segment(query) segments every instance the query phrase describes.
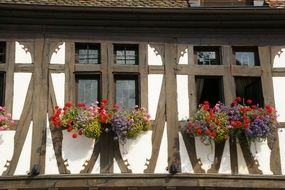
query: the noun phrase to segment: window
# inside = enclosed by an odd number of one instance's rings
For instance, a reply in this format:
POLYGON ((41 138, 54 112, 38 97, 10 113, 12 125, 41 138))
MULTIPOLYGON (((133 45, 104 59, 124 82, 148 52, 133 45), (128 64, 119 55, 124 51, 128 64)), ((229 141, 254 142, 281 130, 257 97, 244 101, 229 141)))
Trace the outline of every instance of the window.
POLYGON ((6 43, 4 42, 0 42, 0 64, 7 62, 6 61, 6 43))
POLYGON ((260 65, 259 62, 258 52, 258 48, 256 47, 234 47, 233 50, 235 57, 236 65, 247 66, 256 66, 260 65))
POLYGON ((241 97, 245 99, 245 100, 250 99, 252 100, 254 104, 259 104, 260 106, 264 106, 264 102, 262 88, 261 78, 259 77, 235 77, 236 91, 236 95, 241 97))
POLYGON ((197 64, 202 65, 220 65, 220 57, 219 48, 217 47, 195 47, 194 50, 195 54, 197 58, 197 64))
POLYGON ((137 75, 123 74, 117 74, 114 76, 115 82, 115 101, 116 103, 121 105, 124 108, 133 108, 137 105, 139 104, 139 99, 138 94, 139 96, 138 89, 138 77, 137 75))
POLYGON ((120 44, 115 44, 114 46, 114 50, 115 64, 121 64, 134 65, 138 65, 138 45, 129 45, 131 44, 125 45, 120 44))
POLYGON ((0 106, 3 106, 5 102, 4 101, 5 86, 5 73, 1 72, 0 75, 0 106))
POLYGON ((89 106, 96 101, 100 99, 100 75, 98 74, 76 74, 77 93, 76 98, 77 98, 77 102, 84 102, 89 106))
POLYGON ((216 76, 199 76, 195 78, 196 86, 197 100, 198 105, 202 103, 207 100, 208 102, 209 100, 210 105, 213 106, 218 102, 220 101, 223 102, 223 88, 222 77, 216 76))
POLYGON ((75 46, 75 60, 77 64, 100 64, 100 44, 92 43, 76 43, 75 46))

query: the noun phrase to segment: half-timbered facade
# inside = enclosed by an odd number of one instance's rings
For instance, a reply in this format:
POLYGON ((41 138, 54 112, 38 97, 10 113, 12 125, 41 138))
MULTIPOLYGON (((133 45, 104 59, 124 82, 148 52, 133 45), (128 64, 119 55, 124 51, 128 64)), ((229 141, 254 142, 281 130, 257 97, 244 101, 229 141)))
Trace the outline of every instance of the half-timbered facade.
POLYGON ((84 189, 253 189, 285 189, 285 130, 285 97, 284 89, 285 75, 285 12, 283 0, 251 1, 164 0, 135 0, 131 1, 83 0, 58 1, 54 0, 0 0, 0 104, 5 106, 16 122, 16 126, 8 131, 0 131, 0 189, 39 189, 43 190, 84 189), (219 100, 229 105, 236 96, 251 98, 260 105, 271 104, 279 111, 281 127, 272 139, 259 143, 251 144, 241 139, 231 138, 223 143, 207 146, 180 130, 186 119, 192 116, 197 109, 197 105, 207 99, 212 105, 219 100), (151 116, 153 128, 122 146, 107 135, 103 135, 98 143, 83 136, 73 140, 65 131, 60 131, 50 124, 50 120, 56 105, 63 106, 66 101, 74 103, 84 101, 88 103, 105 98, 112 103, 119 103, 126 107, 138 105, 148 108, 151 116), (35 176, 27 175, 35 166, 39 166, 40 175, 35 176), (178 172, 171 175, 169 170, 174 166, 178 172))

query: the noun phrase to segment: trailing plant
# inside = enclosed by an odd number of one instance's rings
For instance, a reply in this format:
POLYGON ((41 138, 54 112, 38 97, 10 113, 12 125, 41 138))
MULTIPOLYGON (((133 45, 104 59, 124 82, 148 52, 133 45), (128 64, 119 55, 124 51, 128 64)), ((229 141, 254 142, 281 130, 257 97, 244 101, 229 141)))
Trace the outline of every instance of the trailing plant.
POLYGON ((0 131, 9 130, 10 128, 11 127, 15 125, 15 123, 12 119, 12 118, 11 114, 6 112, 6 108, 1 106, 0 107, 0 131))

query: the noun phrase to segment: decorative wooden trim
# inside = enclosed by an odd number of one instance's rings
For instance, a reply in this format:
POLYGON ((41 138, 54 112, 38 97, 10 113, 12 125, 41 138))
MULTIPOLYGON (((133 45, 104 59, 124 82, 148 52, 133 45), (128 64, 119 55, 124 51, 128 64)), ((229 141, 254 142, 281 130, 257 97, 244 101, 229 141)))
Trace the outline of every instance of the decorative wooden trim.
POLYGON ((13 41, 9 41, 5 44, 7 44, 7 56, 6 71, 5 80, 6 78, 5 87, 6 87, 5 94, 5 105, 7 112, 12 113, 13 103, 13 97, 14 79, 14 75, 15 57, 15 42, 13 41))
POLYGON ((189 158, 194 171, 194 173, 205 173, 205 171, 202 167, 202 163, 200 159, 201 158, 197 158, 197 155, 195 143, 195 138, 190 136, 190 134, 188 134, 183 131, 181 131, 181 132, 183 139, 188 155, 189 158))
MULTIPOLYGON (((53 126, 50 120, 50 128, 52 139, 53 146, 56 159, 58 168, 60 174, 70 174, 70 171, 66 168, 67 162, 68 161, 63 160, 62 153, 62 145, 63 135, 61 130, 53 126)), ((49 72, 49 99, 48 110, 49 118, 51 118, 53 114, 54 110, 54 109, 57 104, 55 93, 52 80, 51 74, 49 72)))
POLYGON ((75 62, 75 43, 71 42, 66 42, 65 45, 65 102, 75 102, 75 91, 74 93, 75 85, 74 66, 75 62))
POLYGON ((33 79, 31 79, 28 89, 22 113, 19 120, 17 129, 14 138, 14 152, 11 161, 8 161, 9 165, 6 164, 6 166, 7 170, 3 172, 2 176, 11 176, 13 175, 15 171, 21 154, 29 128, 32 118, 32 106, 33 86, 33 79))
MULTIPOLYGON (((31 55, 32 64, 33 62, 34 64, 35 57, 33 55, 36 55, 34 54, 35 48, 34 39, 27 41, 18 41, 19 44, 24 46, 23 49, 24 50, 27 52, 29 52, 31 55)), ((16 66, 18 64, 17 62, 16 66)))
POLYGON ((45 152, 46 142, 46 131, 47 109, 47 97, 48 91, 47 87, 48 81, 48 56, 47 58, 48 50, 48 43, 46 39, 35 39, 34 71, 33 78, 34 83, 33 90, 33 101, 32 105, 33 109, 33 126, 32 139, 31 162, 30 166, 31 168, 35 165, 39 165, 41 174, 45 174, 45 156, 46 150, 45 152))
POLYGON ((154 173, 158 157, 162 139, 163 134, 165 125, 165 121, 166 117, 165 112, 166 108, 165 106, 166 102, 165 87, 165 76, 163 76, 162 84, 160 93, 159 100, 157 107, 157 111, 156 113, 155 120, 153 123, 152 142, 152 150, 151 157, 148 161, 148 158, 147 161, 146 165, 147 167, 144 171, 144 173, 154 173))
POLYGON ((140 105, 143 107, 148 108, 148 48, 147 43, 139 43, 139 62, 140 84, 140 105))
MULTIPOLYGON (((222 62, 224 65, 225 72, 223 77, 224 91, 225 99, 225 103, 226 105, 230 105, 234 99, 236 95, 235 92, 235 84, 234 79, 232 75, 232 62, 233 64, 232 55, 232 50, 230 46, 224 46, 221 48, 222 54, 222 62)), ((238 161, 237 154, 236 139, 232 137, 231 136, 229 140, 230 146, 230 158, 232 174, 237 174, 238 172, 238 161)))
POLYGON ((49 40, 49 45, 48 50, 49 48, 48 53, 48 57, 49 63, 50 63, 53 53, 57 52, 56 53, 60 50, 59 46, 63 45, 64 42, 63 41, 59 41, 49 40))
POLYGON ((207 170, 207 173, 218 173, 219 171, 222 158, 223 154, 226 141, 222 141, 224 142, 216 143, 215 142, 215 147, 214 162, 212 163, 211 168, 207 170))
POLYGON ((168 168, 170 168, 172 164, 175 164, 178 172, 181 172, 181 162, 179 150, 179 143, 178 126, 178 122, 177 97, 177 82, 175 72, 175 67, 177 63, 176 52, 176 44, 166 44, 165 47, 165 71, 166 95, 166 114, 167 128, 168 150, 168 168))
MULTIPOLYGON (((262 47, 258 47, 259 53, 260 64, 263 71, 261 78, 264 101, 265 104, 269 104, 273 106, 275 106, 273 83, 272 72, 272 68, 273 62, 271 65, 271 53, 270 48, 269 46, 266 46, 262 47)), ((279 143, 279 139, 277 129, 276 131, 273 138, 269 138, 268 141, 269 148, 271 149, 270 162, 270 168, 274 175, 282 175, 281 166, 280 150, 279 143)))
POLYGON ((245 135, 243 134, 237 139, 239 139, 239 143, 245 160, 249 173, 250 174, 262 174, 262 171, 258 168, 259 166, 258 160, 254 159, 254 158, 251 152, 250 147, 250 146, 245 135))
POLYGON ((92 154, 90 159, 85 161, 85 163, 83 165, 84 169, 80 171, 81 174, 86 173, 91 173, 98 158, 100 151, 100 144, 97 142, 95 142, 92 154))
POLYGON ((136 187, 140 189, 150 188, 151 189, 163 189, 167 187, 176 187, 179 189, 204 189, 209 188, 218 190, 219 189, 259 189, 270 190, 274 189, 279 190, 283 189, 285 185, 285 177, 283 176, 242 175, 212 174, 178 174, 174 175, 164 174, 116 174, 82 175, 73 175, 42 175, 31 178, 26 176, 0 177, 0 189, 12 189, 10 188, 29 189, 58 188, 74 189, 93 188, 118 188, 136 187))

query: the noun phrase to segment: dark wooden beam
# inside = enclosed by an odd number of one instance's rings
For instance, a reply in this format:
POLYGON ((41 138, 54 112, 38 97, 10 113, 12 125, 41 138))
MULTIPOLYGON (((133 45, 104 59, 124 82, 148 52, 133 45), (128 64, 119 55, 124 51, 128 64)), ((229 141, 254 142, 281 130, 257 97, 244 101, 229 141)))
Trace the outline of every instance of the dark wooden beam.
POLYGON ((261 189, 265 190, 280 189, 284 189, 285 185, 285 176, 238 175, 225 175, 221 174, 217 175, 211 174, 179 174, 175 175, 161 174, 130 174, 118 175, 120 174, 105 175, 99 174, 101 175, 49 175, 37 176, 32 178, 25 176, 0 177, 0 189, 10 189, 14 188, 29 189, 34 189, 39 188, 43 189, 48 188, 72 188, 76 189, 83 188, 108 188, 117 187, 115 188, 130 187, 146 188, 155 187, 161 187, 158 189, 169 187, 186 188, 210 188, 216 189, 229 188, 252 189, 261 189))

